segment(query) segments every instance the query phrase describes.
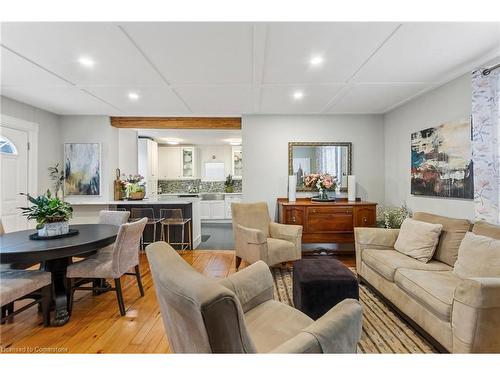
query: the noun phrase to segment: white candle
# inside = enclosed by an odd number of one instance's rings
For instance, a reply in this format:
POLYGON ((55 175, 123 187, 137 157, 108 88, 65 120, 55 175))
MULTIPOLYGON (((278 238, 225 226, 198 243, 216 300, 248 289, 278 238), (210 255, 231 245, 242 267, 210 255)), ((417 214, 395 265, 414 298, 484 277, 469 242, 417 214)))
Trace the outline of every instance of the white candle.
POLYGON ((297 180, 297 176, 295 175, 290 175, 288 179, 288 199, 291 203, 292 202, 296 201, 296 194, 297 180))
POLYGON ((354 175, 349 175, 347 179, 348 191, 348 201, 355 201, 356 199, 356 179, 354 175))

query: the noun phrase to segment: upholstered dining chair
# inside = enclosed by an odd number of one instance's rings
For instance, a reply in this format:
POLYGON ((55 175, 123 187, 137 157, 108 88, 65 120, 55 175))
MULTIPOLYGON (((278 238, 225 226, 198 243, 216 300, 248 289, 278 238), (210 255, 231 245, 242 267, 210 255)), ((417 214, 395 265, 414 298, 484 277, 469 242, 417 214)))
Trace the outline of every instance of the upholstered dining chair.
POLYGON ((157 242, 147 246, 146 251, 164 324, 165 331, 171 348, 177 353, 356 353, 357 344, 361 336, 362 308, 357 300, 347 299, 339 303, 316 321, 294 308, 273 299, 273 279, 268 266, 261 260, 224 279, 213 279, 197 272, 166 242, 157 242))
POLYGON ((129 211, 117 210, 116 211, 110 210, 101 210, 99 213, 99 223, 102 224, 108 224, 118 226, 127 223, 130 216, 130 212, 129 211))
POLYGON ((70 265, 67 269, 67 276, 71 284, 69 300, 69 307, 71 313, 73 303, 75 290, 109 291, 113 289, 116 293, 120 312, 122 316, 126 313, 123 297, 120 278, 124 275, 135 275, 141 296, 145 296, 142 284, 139 266, 139 252, 141 236, 148 219, 144 218, 134 222, 121 225, 112 251, 101 251, 79 262, 70 265), (95 284, 91 287, 81 287, 85 284, 95 280, 96 279, 114 279, 114 287, 102 287, 95 284), (128 272, 131 268, 134 268, 134 273, 128 272))
POLYGON ((298 225, 288 225, 271 222, 268 210, 268 205, 264 202, 258 203, 232 203, 231 207, 232 215, 233 231, 235 240, 236 260, 236 268, 239 268, 242 259, 251 264, 261 260, 270 266, 280 263, 301 259, 302 226, 298 225))
POLYGON ((38 270, 22 270, 10 269, 0 271, 0 295, 1 317, 1 324, 3 324, 17 314, 39 303, 43 317, 43 325, 48 326, 50 322, 51 286, 51 273, 38 270), (21 307, 17 310, 14 309, 14 302, 25 299, 33 299, 33 301, 21 307))

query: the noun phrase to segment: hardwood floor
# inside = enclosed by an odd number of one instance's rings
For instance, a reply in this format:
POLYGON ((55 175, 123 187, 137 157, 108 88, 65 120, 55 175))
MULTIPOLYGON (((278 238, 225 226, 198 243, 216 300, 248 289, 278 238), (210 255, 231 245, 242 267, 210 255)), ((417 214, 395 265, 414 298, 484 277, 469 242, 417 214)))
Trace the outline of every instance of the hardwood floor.
MULTIPOLYGON (((50 353, 54 352, 71 353, 170 353, 168 342, 164 332, 162 320, 146 256, 140 254, 140 266, 146 296, 141 298, 134 276, 124 276, 122 280, 126 310, 126 316, 120 317, 115 293, 110 292, 94 297, 87 291, 77 291, 71 320, 65 326, 43 328, 41 315, 35 307, 31 308, 14 317, 14 321, 0 326, 0 353, 26 353, 35 352, 50 353)), ((235 257, 233 251, 198 250, 182 252, 182 257, 201 273, 212 277, 223 278, 235 272, 235 257)), ((354 263, 354 256, 343 256, 339 259, 351 267, 354 263)), ((243 261, 241 267, 246 266, 243 261)))

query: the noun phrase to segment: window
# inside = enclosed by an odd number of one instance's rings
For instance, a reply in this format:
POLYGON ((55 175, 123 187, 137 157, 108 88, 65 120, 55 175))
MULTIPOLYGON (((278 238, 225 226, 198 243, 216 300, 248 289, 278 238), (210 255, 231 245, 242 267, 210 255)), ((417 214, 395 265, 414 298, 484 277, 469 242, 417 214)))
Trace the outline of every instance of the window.
POLYGON ((8 154, 17 155, 17 149, 13 143, 9 140, 6 138, 2 136, 0 136, 0 153, 8 154))

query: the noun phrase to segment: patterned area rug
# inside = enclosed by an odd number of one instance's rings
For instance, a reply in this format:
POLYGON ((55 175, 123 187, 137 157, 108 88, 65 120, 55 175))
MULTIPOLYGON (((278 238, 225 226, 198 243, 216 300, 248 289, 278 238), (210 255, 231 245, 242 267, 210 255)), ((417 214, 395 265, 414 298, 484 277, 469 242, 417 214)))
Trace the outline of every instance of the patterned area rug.
MULTIPOLYGON (((360 285, 360 301, 363 307, 363 325, 362 336, 358 346, 358 353, 383 353, 387 354, 398 353, 436 353, 437 351, 409 325, 407 324, 382 301, 364 285, 360 285)), ((273 275, 275 287, 274 290, 274 299, 287 304, 293 306, 293 294, 292 290, 293 282, 293 271, 282 268, 271 268, 273 275)), ((351 271, 355 272, 352 268, 351 271)))

